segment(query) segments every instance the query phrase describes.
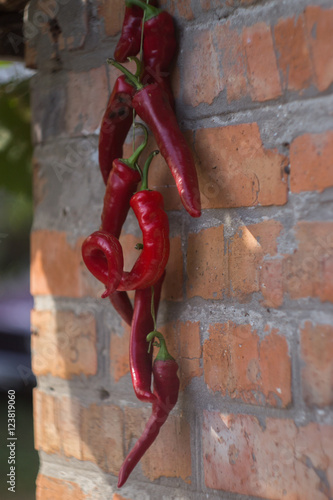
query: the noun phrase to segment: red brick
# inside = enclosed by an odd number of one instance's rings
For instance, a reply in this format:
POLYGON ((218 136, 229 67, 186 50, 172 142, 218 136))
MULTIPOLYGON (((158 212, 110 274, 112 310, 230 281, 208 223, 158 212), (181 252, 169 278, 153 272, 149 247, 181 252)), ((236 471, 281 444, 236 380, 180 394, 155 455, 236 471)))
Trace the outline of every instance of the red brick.
POLYGON ((212 104, 213 101, 223 89, 223 84, 221 74, 219 52, 215 49, 213 33, 209 30, 197 31, 191 45, 191 49, 184 54, 184 63, 182 79, 183 79, 183 100, 187 105, 196 106, 202 103, 212 104), (202 75, 208 75, 208 78, 202 78, 202 75))
MULTIPOLYGON (((69 397, 63 396, 59 402, 59 416, 60 436, 62 451, 65 456, 78 458, 78 460, 82 460, 82 448, 80 428, 80 423, 82 419, 82 408, 78 399, 73 397, 69 397)), ((48 425, 46 421, 44 425, 48 425)))
POLYGON ((282 305, 283 301, 283 285, 282 272, 283 264, 281 259, 276 259, 274 260, 264 261, 261 267, 259 275, 260 285, 260 290, 263 296, 262 305, 266 307, 271 307, 276 308, 282 305))
POLYGON ((333 9, 324 9, 319 6, 310 6, 305 9, 305 23, 307 31, 307 35, 316 76, 316 86, 320 91, 324 91, 330 86, 333 81, 333 64, 332 43, 333 21, 333 9))
POLYGON ((160 332, 161 331, 165 338, 169 352, 177 361, 179 368, 178 375, 180 379, 180 391, 184 390, 194 377, 200 377, 203 372, 200 362, 202 354, 202 349, 200 339, 200 323, 188 321, 184 322, 176 321, 159 327, 160 332))
POLYGON ((162 299, 174 301, 181 301, 183 298, 183 258, 181 244, 181 239, 178 235, 178 237, 170 238, 170 254, 168 262, 166 268, 166 274, 163 285, 162 292, 162 299))
MULTIPOLYGON (((170 415, 167 421, 162 427, 156 440, 143 456, 137 469, 141 469, 143 474, 151 481, 162 477, 179 478, 188 483, 191 483, 191 461, 190 438, 190 427, 188 423, 185 419, 175 415, 170 415)), ((126 424, 125 428, 126 444, 126 453, 130 450, 139 436, 140 436, 151 412, 146 409, 126 408, 125 412, 126 424)))
POLYGON ((65 120, 66 131, 71 136, 79 136, 83 133, 94 133, 100 125, 101 120, 104 113, 108 98, 107 76, 104 64, 98 68, 94 68, 87 72, 68 72, 67 96, 67 100, 65 120))
POLYGON ((277 239, 282 229, 281 224, 275 221, 266 221, 261 223, 247 226, 240 226, 234 236, 225 241, 222 226, 201 230, 198 234, 189 234, 188 241, 187 264, 187 293, 188 297, 200 296, 206 299, 221 299, 225 295, 236 297, 241 301, 247 301, 251 293, 260 291, 260 283, 264 256, 275 256, 277 249, 277 239))
POLYGON ((195 153, 203 208, 225 208, 262 205, 284 205, 287 201, 287 183, 284 168, 288 161, 286 157, 274 150, 264 149, 257 123, 252 123, 225 127, 202 129, 197 131, 195 135, 195 153))
POLYGON ((243 33, 243 40, 247 61, 247 71, 250 88, 250 95, 254 101, 264 101, 276 98, 282 94, 278 71, 276 61, 271 31, 269 26, 262 22, 250 27, 244 28, 243 33))
POLYGON ((100 406, 102 405, 91 404, 88 408, 83 409, 81 428, 82 448, 83 459, 95 463, 102 469, 107 472, 117 475, 124 459, 123 444, 123 420, 122 411, 118 407, 111 405, 100 406))
POLYGON ((256 331, 251 329, 251 325, 237 325, 231 322, 211 325, 209 329, 209 339, 205 341, 203 349, 204 361, 204 375, 207 386, 214 392, 221 392, 223 396, 227 395, 234 399, 241 399, 250 404, 268 405, 282 407, 288 406, 291 401, 291 364, 288 352, 288 346, 285 338, 277 334, 277 330, 273 330, 261 340, 256 331))
POLYGON ((255 417, 250 415, 228 415, 205 411, 203 430, 203 448, 205 483, 207 487, 231 492, 273 500, 279 499, 294 500, 327 500, 332 483, 332 470, 333 454, 332 447, 326 445, 333 440, 333 427, 311 423, 298 429, 292 420, 267 418, 263 427, 255 417))
POLYGON ((96 330, 95 319, 91 314, 82 314, 78 316, 69 311, 37 311, 33 310, 31 316, 32 328, 34 334, 31 341, 32 347, 32 367, 35 375, 39 376, 48 374, 65 379, 69 379, 76 375, 84 374, 88 376, 97 374, 96 330))
POLYGON ((176 0, 178 1, 171 0, 171 4, 170 9, 167 10, 171 13, 171 11, 174 12, 175 8, 176 5, 177 7, 178 15, 182 18, 187 20, 191 20, 195 17, 194 16, 191 4, 191 0, 176 0))
POLYGON ((280 19, 274 30, 275 42, 278 53, 278 64, 283 76, 282 86, 284 90, 303 90, 312 84, 313 74, 313 70, 304 27, 304 19, 302 15, 297 18, 280 19))
POLYGON ((63 479, 59 479, 52 477, 46 476, 41 473, 39 473, 36 480, 36 500, 83 500, 89 498, 84 493, 82 489, 74 482, 63 479))
POLYGON ((333 404, 333 326, 322 324, 314 325, 308 320, 301 330, 301 354, 303 362, 302 374, 303 396, 306 403, 310 406, 317 406, 321 407, 328 406, 333 404))
POLYGON ((110 347, 110 369, 113 379, 117 382, 124 376, 130 372, 129 361, 129 349, 130 331, 130 327, 122 321, 122 334, 120 337, 115 330, 111 330, 110 347))
POLYGON ((223 290, 226 286, 228 277, 225 262, 223 224, 222 226, 205 229, 196 234, 189 234, 188 239, 187 262, 187 293, 188 297, 200 296, 207 299, 223 299, 223 290))
POLYGON ((128 497, 126 497, 126 498, 116 493, 115 493, 112 498, 112 500, 133 500, 128 497))
POLYGON ((333 154, 333 132, 329 131, 321 134, 305 134, 296 138, 291 144, 290 149, 290 163, 291 167, 290 182, 291 191, 297 193, 304 191, 322 191, 327 188, 333 186, 333 171, 331 166, 331 162, 333 154))
POLYGON ((125 4, 120 0, 113 0, 112 2, 108 2, 104 0, 98 0, 97 5, 99 18, 104 21, 104 28, 106 36, 115 36, 121 31, 124 17, 125 9, 125 4))
POLYGON ((37 407, 35 415, 39 427, 38 431, 39 437, 38 441, 39 449, 51 454, 60 452, 61 447, 60 432, 59 425, 60 427, 59 416, 59 403, 58 399, 49 394, 41 393, 40 398, 38 395, 39 403, 37 407))
POLYGON ((223 75, 223 79, 224 85, 227 90, 227 100, 230 102, 241 98, 247 95, 246 59, 241 35, 237 31, 230 28, 230 21, 222 25, 217 25, 215 31, 215 35, 217 42, 217 46, 222 59, 223 75))
POLYGON ((67 234, 63 232, 44 230, 32 231, 31 238, 31 275, 30 286, 32 295, 48 295, 70 297, 79 297, 87 295, 96 297, 100 297, 106 287, 93 277, 84 264, 81 255, 81 247, 83 238, 78 239, 72 244, 67 239, 67 234))
POLYGON ((284 292, 288 292, 290 299, 296 299, 308 297, 317 297, 322 301, 333 301, 333 222, 299 222, 295 228, 295 235, 298 242, 298 247, 292 255, 286 256, 283 262, 283 276, 284 292))
POLYGON ((281 223, 274 221, 266 221, 261 223, 247 226, 240 226, 238 230, 232 238, 228 240, 228 275, 227 294, 231 296, 236 297, 241 301, 246 301, 249 295, 260 290, 260 276, 262 271, 263 259, 265 255, 274 256, 277 250, 277 239, 282 229, 281 223))

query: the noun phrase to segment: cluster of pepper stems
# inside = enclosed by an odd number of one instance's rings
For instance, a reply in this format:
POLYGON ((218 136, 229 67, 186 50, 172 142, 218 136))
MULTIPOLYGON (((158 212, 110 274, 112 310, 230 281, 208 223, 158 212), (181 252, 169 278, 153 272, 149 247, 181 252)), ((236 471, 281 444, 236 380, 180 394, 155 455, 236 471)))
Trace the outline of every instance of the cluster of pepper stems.
POLYGON ((156 329, 156 318, 166 266, 169 255, 169 226, 161 193, 148 189, 148 169, 153 158, 160 151, 172 173, 183 205, 191 216, 199 217, 201 213, 199 188, 194 161, 190 150, 179 128, 174 110, 174 102, 169 80, 170 66, 177 50, 173 19, 169 13, 157 8, 155 1, 127 0, 121 36, 113 57, 107 61, 124 73, 117 78, 102 120, 99 143, 99 165, 106 187, 100 230, 90 235, 82 244, 82 256, 87 267, 106 287, 102 297, 107 297, 125 322, 131 326, 130 345, 130 368, 134 391, 139 400, 152 403, 152 413, 141 436, 127 456, 119 472, 118 487, 122 486, 135 466, 157 437, 160 429, 177 401, 179 388, 178 365, 168 352, 164 338, 156 329), (131 206, 142 231, 143 243, 140 247, 141 252, 131 271, 124 271, 123 251, 118 238, 131 206), (122 158, 123 144, 132 125, 144 129, 144 140, 128 159, 122 158), (142 170, 138 163, 140 155, 147 145, 148 133, 144 125, 134 123, 135 113, 145 122, 154 134, 159 150, 151 152, 142 170), (134 58, 137 66, 136 74, 129 72, 121 63, 134 58), (153 364, 151 345, 160 347, 153 364), (134 309, 127 293, 135 289, 134 309), (150 387, 153 374, 153 393, 150 387), (136 56, 140 51, 140 61, 136 56))

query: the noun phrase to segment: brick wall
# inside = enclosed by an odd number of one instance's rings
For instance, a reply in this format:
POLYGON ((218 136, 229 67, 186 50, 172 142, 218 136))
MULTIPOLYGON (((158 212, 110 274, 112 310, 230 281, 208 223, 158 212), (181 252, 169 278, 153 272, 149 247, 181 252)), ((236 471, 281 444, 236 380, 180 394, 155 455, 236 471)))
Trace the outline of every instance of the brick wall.
MULTIPOLYGON (((33 368, 39 383, 34 392, 35 445, 40 454, 41 466, 37 482, 37 499, 137 500, 156 499, 241 499, 330 500, 333 496, 333 304, 333 166, 333 56, 332 51, 333 9, 330 1, 296 0, 290 2, 250 0, 164 0, 162 5, 175 17, 180 48, 172 79, 178 118, 196 158, 204 209, 201 219, 192 219, 182 210, 173 180, 160 157, 152 164, 151 183, 165 195, 171 229, 171 252, 158 322, 180 367, 181 390, 179 401, 157 439, 119 494, 116 485, 119 466, 149 417, 150 408, 135 398, 129 373, 128 350, 129 330, 100 296, 103 288, 86 270, 79 255, 82 240, 99 227, 104 188, 97 162, 98 127, 117 72, 106 65, 118 39, 124 8, 122 0, 31 0, 26 19, 27 64, 39 70, 32 84, 33 119, 35 216, 31 237, 31 286, 35 299, 32 321, 33 368), (51 36, 48 20, 55 17, 62 33, 51 36)), ((129 264, 136 256, 133 246, 141 235, 130 214, 121 238, 129 264)))

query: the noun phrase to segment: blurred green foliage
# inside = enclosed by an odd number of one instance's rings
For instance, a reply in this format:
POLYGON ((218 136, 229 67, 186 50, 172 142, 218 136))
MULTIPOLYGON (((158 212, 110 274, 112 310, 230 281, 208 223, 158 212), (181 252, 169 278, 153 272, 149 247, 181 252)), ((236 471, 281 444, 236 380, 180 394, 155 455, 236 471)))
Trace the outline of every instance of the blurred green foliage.
POLYGON ((31 118, 29 92, 29 79, 19 81, 13 81, 0 86, 0 272, 2 276, 15 274, 28 265, 29 259, 29 236, 32 219, 32 163, 31 118))

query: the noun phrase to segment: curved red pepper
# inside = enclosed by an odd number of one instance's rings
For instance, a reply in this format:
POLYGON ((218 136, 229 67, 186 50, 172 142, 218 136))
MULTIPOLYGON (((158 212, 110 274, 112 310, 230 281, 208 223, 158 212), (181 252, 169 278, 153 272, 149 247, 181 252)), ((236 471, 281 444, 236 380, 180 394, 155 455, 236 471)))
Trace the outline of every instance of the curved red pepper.
POLYGON ((154 135, 159 149, 162 155, 165 159, 175 180, 177 188, 183 204, 185 208, 192 217, 199 217, 201 213, 200 193, 198 184, 198 180, 193 156, 189 147, 184 137, 179 128, 176 116, 171 107, 168 97, 161 87, 157 83, 143 86, 134 75, 121 65, 110 58, 108 61, 123 72, 127 78, 137 90, 132 100, 133 107, 142 120, 150 127, 154 135))
MULTIPOLYGON (((154 321, 151 312, 152 292, 150 286, 149 288, 136 290, 134 302, 134 313, 131 327, 130 344, 130 368, 133 386, 137 398, 142 401, 153 402, 156 398, 151 391, 152 357, 152 349, 148 353, 146 337, 154 328, 154 321)), ((157 315, 161 291, 165 273, 161 277, 154 287, 154 315, 157 315)))
POLYGON ((122 277, 117 289, 121 291, 135 290, 145 288, 153 285, 159 280, 163 273, 168 260, 170 247, 169 240, 169 227, 168 218, 164 209, 163 197, 160 192, 145 190, 136 193, 131 199, 130 204, 137 218, 143 237, 143 249, 141 253, 130 272, 123 272, 122 277))
POLYGON ((105 298, 115 291, 122 277, 123 261, 123 254, 121 246, 117 238, 104 231, 96 231, 86 238, 82 245, 82 256, 86 266, 93 275, 106 286, 106 291, 102 294, 102 298, 105 298))
POLYGON ((133 87, 128 83, 122 74, 116 81, 108 102, 101 124, 98 149, 99 153, 99 164, 103 179, 106 185, 109 174, 111 170, 113 161, 118 158, 122 158, 123 145, 133 121, 133 117, 131 100, 134 93, 133 87))
POLYGON ((177 402, 179 389, 179 379, 177 375, 178 365, 174 359, 168 353, 163 336, 158 332, 153 331, 147 336, 147 340, 151 340, 156 335, 160 341, 160 350, 156 358, 153 366, 154 386, 154 394, 157 398, 153 403, 152 410, 152 414, 148 421, 142 434, 126 458, 120 469, 118 477, 118 487, 123 486, 132 471, 147 450, 155 440, 159 433, 160 429, 166 420, 170 412, 177 402))

